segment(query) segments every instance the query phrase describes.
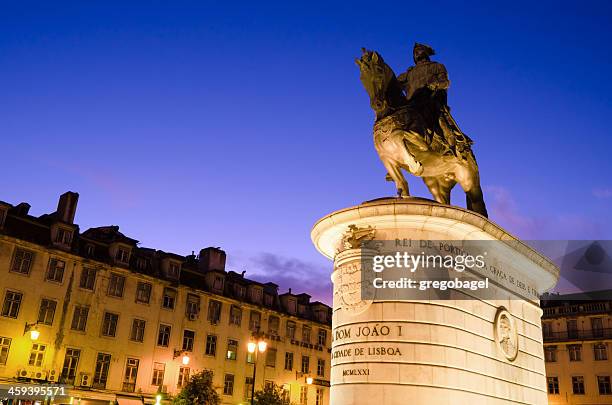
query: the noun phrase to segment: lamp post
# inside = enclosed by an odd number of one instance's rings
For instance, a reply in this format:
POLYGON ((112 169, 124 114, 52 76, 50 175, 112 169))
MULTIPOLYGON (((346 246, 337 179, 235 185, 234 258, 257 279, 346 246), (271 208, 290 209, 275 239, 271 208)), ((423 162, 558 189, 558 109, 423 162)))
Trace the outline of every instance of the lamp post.
POLYGON ((30 332, 30 337, 32 341, 36 341, 39 337, 40 336, 40 332, 38 329, 38 322, 30 324, 26 322, 24 330, 24 335, 28 332, 30 332))
POLYGON ((264 353, 267 347, 267 342, 261 338, 256 342, 252 340, 247 343, 247 349, 249 353, 254 355, 253 372, 251 394, 251 405, 254 405, 254 399, 256 372, 256 368, 258 356, 258 353, 264 353))

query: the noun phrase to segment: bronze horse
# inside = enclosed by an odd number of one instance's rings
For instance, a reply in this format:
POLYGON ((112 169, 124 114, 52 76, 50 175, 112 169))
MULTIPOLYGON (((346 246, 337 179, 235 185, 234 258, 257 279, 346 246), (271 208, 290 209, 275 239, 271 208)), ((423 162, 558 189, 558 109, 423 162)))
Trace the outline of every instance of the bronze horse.
POLYGON ((460 150, 448 144, 448 140, 428 129, 423 115, 419 108, 407 99, 393 71, 378 53, 364 49, 362 57, 355 60, 360 69, 360 79, 370 98, 370 103, 377 116, 374 126, 374 142, 377 153, 388 172, 388 180, 394 180, 399 197, 410 197, 407 181, 400 169, 405 170, 416 176, 421 177, 436 201, 443 204, 450 204, 450 195, 452 189, 458 182, 466 194, 467 208, 486 217, 487 213, 480 184, 478 167, 471 148, 471 140, 465 136, 460 150))

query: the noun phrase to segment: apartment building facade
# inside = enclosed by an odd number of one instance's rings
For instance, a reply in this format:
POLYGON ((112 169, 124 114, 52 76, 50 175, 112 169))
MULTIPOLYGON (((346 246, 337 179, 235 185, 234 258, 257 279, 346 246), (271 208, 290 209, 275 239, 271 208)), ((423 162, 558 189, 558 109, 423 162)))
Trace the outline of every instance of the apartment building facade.
POLYGON ((331 334, 331 308, 321 302, 311 302, 308 294, 278 293, 278 285, 250 280, 243 274, 225 270, 225 251, 214 247, 186 256, 140 247, 137 241, 122 234, 117 226, 93 228, 81 233, 74 223, 78 194, 69 192, 61 196, 56 212, 36 217, 29 215, 29 204, 0 204, 0 388, 18 384, 48 385, 61 384, 68 394, 49 403, 110 404, 155 403, 158 394, 164 403, 181 390, 191 375, 206 368, 213 371, 215 384, 224 404, 248 404, 252 385, 258 390, 270 383, 281 385, 292 404, 328 405, 331 334), (267 350, 256 358, 247 352, 247 344, 255 336, 267 342, 267 350), (256 381, 252 380, 254 361, 258 363, 256 381))
POLYGON ((580 300, 558 297, 552 300, 542 301, 543 311, 542 323, 549 405, 579 404, 585 405, 604 404, 612 404, 612 361, 610 353, 612 341, 612 301, 608 292, 602 299, 580 300))

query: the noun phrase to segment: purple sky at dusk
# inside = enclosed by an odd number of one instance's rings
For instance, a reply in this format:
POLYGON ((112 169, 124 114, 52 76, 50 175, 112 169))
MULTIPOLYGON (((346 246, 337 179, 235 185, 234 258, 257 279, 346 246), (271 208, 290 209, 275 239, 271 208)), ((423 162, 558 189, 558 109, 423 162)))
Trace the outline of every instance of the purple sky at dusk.
MULTIPOLYGON (((612 134, 609 127, 612 110, 612 2, 512 2, 500 8, 499 3, 351 2, 340 3, 180 2, 107 2, 54 3, 3 2, 0 16, 0 199, 11 203, 30 202, 34 216, 54 211, 60 194, 68 190, 81 193, 76 220, 83 229, 115 223, 127 235, 141 241, 141 245, 184 254, 210 245, 227 250, 230 268, 262 281, 271 280, 329 302, 331 264, 317 253, 310 242, 310 228, 320 217, 338 209, 394 193, 393 185, 384 181, 385 171, 374 150, 371 135, 373 116, 354 61, 362 46, 379 51, 398 74, 411 64, 411 48, 415 40, 429 44, 438 52, 434 59, 445 64, 450 76, 449 104, 461 128, 472 137, 491 219, 524 239, 612 239, 612 134)), ((413 195, 429 197, 420 179, 408 178, 413 195)), ((456 188, 453 203, 464 206, 464 194, 456 188)))

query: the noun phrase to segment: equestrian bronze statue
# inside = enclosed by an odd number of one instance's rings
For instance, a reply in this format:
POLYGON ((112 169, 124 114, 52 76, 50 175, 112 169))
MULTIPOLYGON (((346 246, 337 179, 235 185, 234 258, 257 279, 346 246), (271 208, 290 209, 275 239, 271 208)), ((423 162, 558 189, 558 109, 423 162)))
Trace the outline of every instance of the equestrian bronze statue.
POLYGON ((480 184, 478 166, 471 148, 472 140, 461 131, 451 115, 447 103, 448 75, 445 66, 429 59, 435 52, 428 45, 415 44, 413 54, 415 64, 398 77, 377 52, 362 49, 362 56, 356 62, 360 69, 360 79, 370 98, 370 104, 376 115, 374 127, 374 145, 388 173, 386 179, 394 181, 400 198, 410 196, 407 182, 401 169, 421 177, 436 201, 443 204, 450 204, 450 191, 458 182, 466 194, 467 208, 486 217, 487 213, 480 184))

